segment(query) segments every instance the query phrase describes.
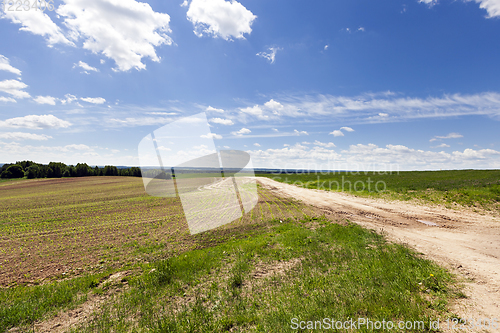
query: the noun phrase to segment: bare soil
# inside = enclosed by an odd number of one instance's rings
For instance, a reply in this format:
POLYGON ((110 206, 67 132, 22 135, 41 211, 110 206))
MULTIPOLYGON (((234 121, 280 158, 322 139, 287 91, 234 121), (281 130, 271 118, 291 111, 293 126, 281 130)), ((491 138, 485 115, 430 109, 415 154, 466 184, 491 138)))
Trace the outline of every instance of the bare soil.
POLYGON ((285 197, 291 197, 324 210, 327 215, 334 215, 386 234, 389 240, 407 244, 430 259, 448 268, 462 279, 467 297, 456 302, 451 309, 454 313, 464 319, 470 318, 476 320, 490 318, 495 318, 498 325, 500 318, 500 218, 491 214, 481 214, 467 209, 452 210, 437 206, 417 205, 396 201, 362 198, 343 193, 300 188, 292 185, 281 183, 265 177, 257 178, 261 185, 273 193, 285 197))

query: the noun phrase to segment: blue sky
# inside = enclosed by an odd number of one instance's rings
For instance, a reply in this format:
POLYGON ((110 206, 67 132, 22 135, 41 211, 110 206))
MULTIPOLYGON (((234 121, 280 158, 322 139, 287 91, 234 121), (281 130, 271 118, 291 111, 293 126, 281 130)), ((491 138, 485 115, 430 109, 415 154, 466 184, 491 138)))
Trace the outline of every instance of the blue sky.
POLYGON ((39 162, 60 161, 70 164, 85 162, 92 165, 139 165, 137 148, 140 141, 157 128, 184 117, 206 112, 215 145, 221 149, 238 149, 250 152, 255 167, 289 168, 431 170, 437 169, 500 168, 500 42, 500 0, 451 1, 443 0, 374 1, 370 0, 326 1, 258 0, 244 1, 205 0, 177 1, 91 0, 55 1, 53 10, 28 10, 14 11, 15 7, 2 9, 0 22, 0 163, 27 159, 39 162))

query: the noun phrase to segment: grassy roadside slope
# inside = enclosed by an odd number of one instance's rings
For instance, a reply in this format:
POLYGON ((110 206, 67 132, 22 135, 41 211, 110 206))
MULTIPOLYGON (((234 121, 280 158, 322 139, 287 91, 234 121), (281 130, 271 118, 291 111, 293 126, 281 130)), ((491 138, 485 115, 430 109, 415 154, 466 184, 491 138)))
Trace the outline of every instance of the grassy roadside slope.
MULTIPOLYGON (((425 328, 416 331, 427 331, 430 320, 447 318, 452 315, 446 311, 448 299, 456 297, 451 277, 446 271, 416 254, 404 246, 387 243, 382 236, 350 223, 342 225, 321 218, 303 220, 298 223, 293 221, 275 222, 269 231, 249 238, 232 241, 213 247, 189 252, 177 257, 143 266, 143 273, 129 280, 130 289, 110 301, 96 314, 93 320, 76 328, 72 332, 146 331, 151 332, 212 332, 235 331, 270 332, 293 332, 291 319, 296 318, 298 322, 316 321, 325 318, 344 321, 350 318, 368 318, 373 321, 414 322, 425 322, 425 328)), ((359 331, 372 331, 361 325, 359 331)))
POLYGON ((443 204, 449 208, 461 206, 475 207, 500 213, 500 170, 450 170, 448 171, 416 171, 387 173, 371 172, 361 172, 357 173, 349 172, 323 174, 319 173, 301 174, 259 174, 279 181, 307 188, 337 191, 342 191, 361 196, 405 201, 415 199, 436 204, 443 204))

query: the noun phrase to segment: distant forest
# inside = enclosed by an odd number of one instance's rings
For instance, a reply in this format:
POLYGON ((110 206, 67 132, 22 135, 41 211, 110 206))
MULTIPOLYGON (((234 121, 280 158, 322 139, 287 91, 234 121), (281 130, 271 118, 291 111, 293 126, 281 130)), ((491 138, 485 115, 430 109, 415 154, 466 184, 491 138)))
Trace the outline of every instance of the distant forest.
POLYGON ((99 166, 91 167, 85 163, 79 163, 75 166, 66 164, 59 162, 51 162, 47 165, 36 163, 32 161, 22 161, 12 164, 5 164, 1 167, 0 178, 23 178, 25 177, 29 179, 40 178, 82 177, 89 176, 126 176, 141 177, 141 169, 137 167, 125 168, 118 168, 115 166, 108 165, 103 168, 97 167, 99 166))

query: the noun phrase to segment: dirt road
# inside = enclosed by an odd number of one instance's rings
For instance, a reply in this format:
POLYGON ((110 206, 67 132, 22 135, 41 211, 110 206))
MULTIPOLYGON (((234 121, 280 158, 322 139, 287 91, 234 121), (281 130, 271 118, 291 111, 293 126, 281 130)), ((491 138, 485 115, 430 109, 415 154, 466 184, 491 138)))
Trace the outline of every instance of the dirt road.
POLYGON ((346 218, 365 227, 385 232, 390 240, 408 244, 419 252, 423 253, 429 258, 450 269, 455 273, 464 278, 467 298, 453 305, 453 312, 465 319, 470 318, 477 320, 487 318, 496 318, 498 327, 500 326, 500 218, 481 214, 466 210, 453 210, 437 207, 410 204, 396 201, 360 198, 349 194, 300 188, 292 185, 277 182, 269 178, 257 177, 261 185, 283 196, 292 197, 325 210, 326 214, 332 214, 346 218))

